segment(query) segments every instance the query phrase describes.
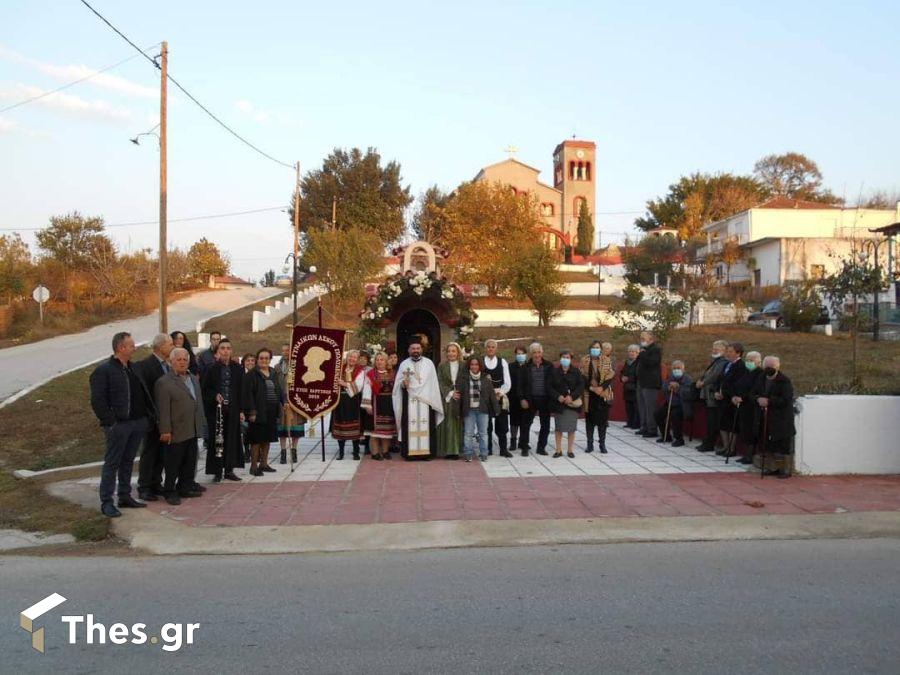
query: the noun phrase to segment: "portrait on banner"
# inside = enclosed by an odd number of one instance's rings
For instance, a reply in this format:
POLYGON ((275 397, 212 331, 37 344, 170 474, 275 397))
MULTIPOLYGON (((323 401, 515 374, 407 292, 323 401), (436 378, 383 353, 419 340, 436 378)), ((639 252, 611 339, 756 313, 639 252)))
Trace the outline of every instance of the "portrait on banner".
POLYGON ((294 326, 290 349, 290 365, 287 381, 287 398, 291 409, 311 421, 331 411, 338 403, 340 394, 339 375, 341 371, 345 337, 345 330, 319 328, 306 326, 294 326))

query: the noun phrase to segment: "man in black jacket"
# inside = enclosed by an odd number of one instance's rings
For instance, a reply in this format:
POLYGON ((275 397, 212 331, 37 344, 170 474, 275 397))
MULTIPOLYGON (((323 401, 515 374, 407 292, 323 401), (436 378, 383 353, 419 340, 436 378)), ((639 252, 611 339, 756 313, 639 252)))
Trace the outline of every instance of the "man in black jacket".
MULTIPOLYGON (((150 418, 139 463, 138 496, 143 501, 156 501, 163 493, 162 476, 164 459, 161 452, 158 423, 156 416, 150 418)), ((154 391, 156 381, 171 370, 168 359, 173 347, 172 338, 163 332, 154 337, 151 343, 152 353, 147 357, 134 365, 134 369, 150 393, 154 391)))
POLYGON ((731 342, 725 350, 725 358, 727 362, 724 368, 720 379, 719 390, 716 397, 719 401, 720 411, 720 431, 723 442, 723 449, 715 451, 718 456, 731 456, 734 452, 739 421, 738 408, 733 399, 738 395, 738 382, 746 375, 747 370, 743 360, 744 348, 740 342, 731 342))
POLYGON ((522 409, 520 433, 520 444, 522 456, 528 456, 529 452, 527 445, 523 447, 521 438, 529 439, 531 425, 535 416, 539 415, 540 425, 537 447, 537 454, 547 455, 546 449, 550 428, 550 381, 553 371, 553 365, 543 359, 543 349, 540 343, 535 342, 530 347, 531 359, 526 362, 519 384, 519 390, 518 395, 522 409))
POLYGON ((637 360, 636 374, 638 390, 637 398, 639 407, 641 426, 639 433, 646 438, 655 438, 657 434, 657 426, 655 416, 657 399, 662 385, 662 373, 661 369, 662 355, 661 349, 656 343, 653 334, 648 331, 643 331, 640 336, 641 351, 637 360))
POLYGON ((117 517, 122 514, 112 501, 118 479, 118 507, 123 508, 145 507, 147 505, 131 497, 131 478, 135 456, 141 441, 147 431, 148 417, 152 410, 152 397, 143 382, 131 367, 130 359, 135 350, 134 340, 128 332, 115 333, 112 342, 113 356, 97 366, 90 377, 91 406, 105 434, 106 446, 99 490, 102 513, 108 517, 117 517))

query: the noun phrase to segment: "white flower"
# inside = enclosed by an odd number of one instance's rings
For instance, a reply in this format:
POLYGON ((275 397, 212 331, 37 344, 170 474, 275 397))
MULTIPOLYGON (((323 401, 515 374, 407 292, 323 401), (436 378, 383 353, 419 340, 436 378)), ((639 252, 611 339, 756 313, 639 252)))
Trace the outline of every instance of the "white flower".
POLYGON ((369 319, 375 319, 376 317, 375 313, 374 312, 370 312, 369 315, 369 319))
POLYGON ((424 292, 424 288, 420 286, 415 286, 414 291, 416 294, 421 296, 424 292))

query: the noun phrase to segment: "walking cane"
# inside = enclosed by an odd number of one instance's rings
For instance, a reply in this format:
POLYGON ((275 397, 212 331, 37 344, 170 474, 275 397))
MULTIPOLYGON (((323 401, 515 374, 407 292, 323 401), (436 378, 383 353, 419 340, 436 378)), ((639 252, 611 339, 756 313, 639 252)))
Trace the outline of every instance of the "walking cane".
POLYGON ((669 393, 669 398, 668 402, 667 409, 666 419, 664 427, 663 442, 667 439, 672 402, 673 396, 673 392, 670 388, 669 393))
POLYGON ((761 454, 761 467, 760 478, 763 479, 765 474, 766 454, 767 429, 768 411, 767 407, 763 409, 764 420, 763 427, 763 433, 761 441, 762 447, 761 454))
POLYGON ((294 426, 292 416, 288 419, 289 412, 292 413, 290 409, 289 404, 285 404, 285 408, 283 415, 286 428, 288 432, 288 449, 290 453, 290 473, 294 473, 294 459, 293 459, 295 452, 293 445, 294 440, 291 434, 291 428, 294 426))
POLYGON ((736 441, 736 431, 740 407, 741 403, 738 403, 735 410, 734 416, 734 420, 729 444, 729 448, 725 456, 726 460, 726 464, 728 464, 731 456, 734 454, 734 449, 736 441))

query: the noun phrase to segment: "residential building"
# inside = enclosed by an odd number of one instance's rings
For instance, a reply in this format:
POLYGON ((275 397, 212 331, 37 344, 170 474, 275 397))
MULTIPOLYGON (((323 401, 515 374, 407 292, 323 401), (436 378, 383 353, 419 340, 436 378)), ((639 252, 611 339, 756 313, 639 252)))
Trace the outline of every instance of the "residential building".
POLYGON ((841 259, 861 248, 862 240, 879 239, 883 236, 869 231, 900 220, 900 204, 894 209, 859 209, 825 205, 820 203, 776 197, 756 207, 702 227, 708 243, 697 252, 701 260, 712 256, 716 278, 722 283, 749 282, 753 287, 780 286, 787 282, 820 278, 837 270, 841 259))

